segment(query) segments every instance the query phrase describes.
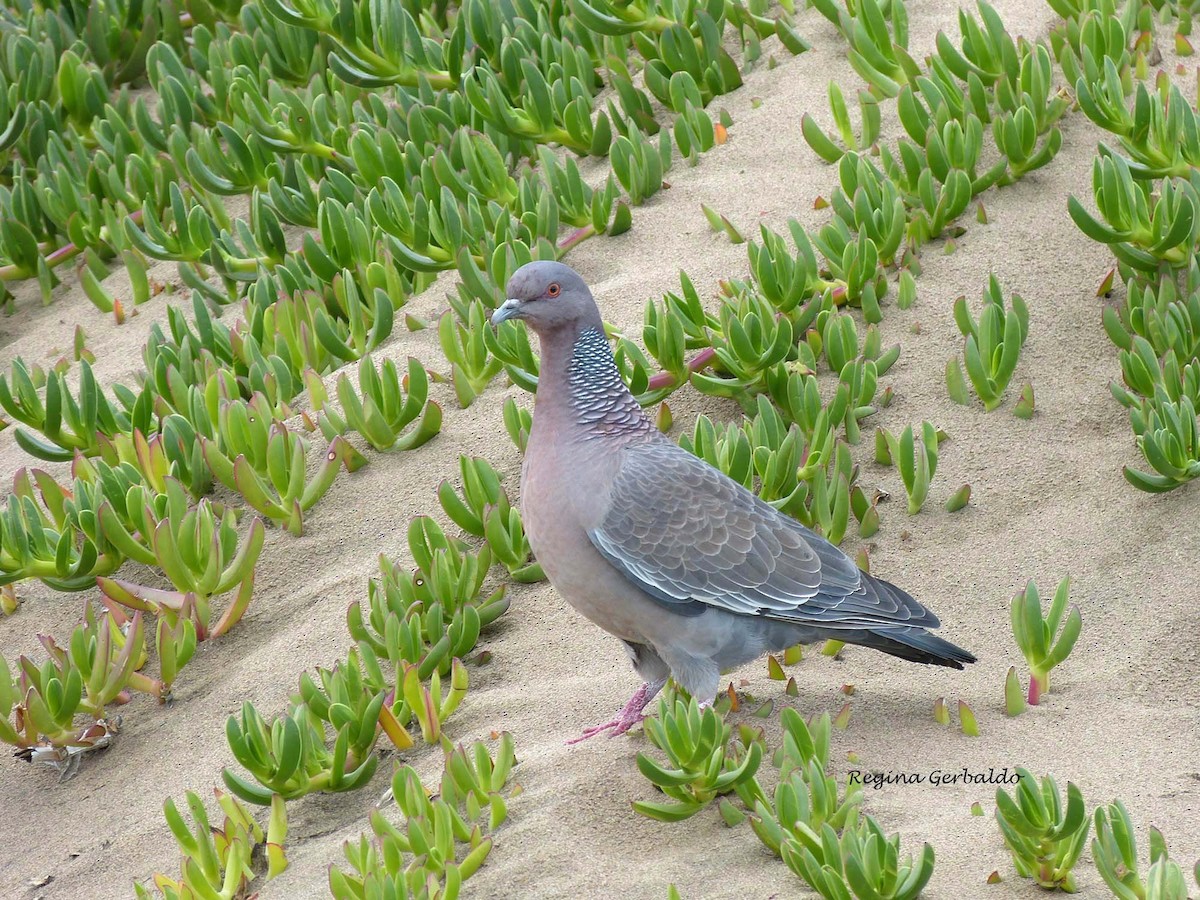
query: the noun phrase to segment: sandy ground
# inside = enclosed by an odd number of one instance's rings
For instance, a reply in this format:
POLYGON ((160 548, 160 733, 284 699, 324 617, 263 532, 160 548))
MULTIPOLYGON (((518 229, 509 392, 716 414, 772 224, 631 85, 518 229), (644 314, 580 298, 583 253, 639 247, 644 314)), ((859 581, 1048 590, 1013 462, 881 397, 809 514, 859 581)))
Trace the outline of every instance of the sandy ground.
MULTIPOLYGON (((1152 498, 1126 485, 1119 468, 1136 457, 1127 421, 1106 387, 1119 373, 1116 352, 1104 334, 1095 289, 1110 263, 1106 251, 1079 234, 1065 212, 1069 192, 1090 199, 1090 167, 1098 132, 1077 113, 1064 121, 1064 149, 1050 167, 985 198, 990 224, 970 218, 954 255, 926 247, 916 304, 905 313, 885 304, 884 343, 902 343, 900 360, 884 380, 896 393, 856 449, 864 483, 904 496, 896 472, 874 464, 870 436, 876 423, 897 430, 928 418, 949 433, 925 512, 911 518, 896 500, 883 507, 883 527, 869 543, 873 571, 899 583, 938 611, 944 634, 981 658, 969 671, 932 670, 852 647, 837 661, 809 653, 794 670, 801 696, 788 699, 760 661, 732 675, 757 696, 795 705, 803 714, 840 709, 843 683, 857 685, 849 729, 834 736, 835 769, 845 772, 849 750, 869 769, 922 773, 1022 766, 1078 783, 1091 806, 1120 796, 1128 806, 1144 850, 1147 826, 1158 825, 1185 869, 1200 855, 1200 665, 1194 488, 1152 498), (1035 385, 1038 415, 1028 423, 1011 416, 1012 397, 994 414, 950 403, 942 378, 945 361, 962 346, 950 309, 960 293, 976 301, 990 271, 1029 302, 1032 325, 1016 378, 1035 385), (1058 672, 1048 704, 1014 720, 1002 715, 1004 673, 1021 659, 1008 628, 1007 599, 1032 576, 1047 593, 1068 572, 1085 622, 1080 645, 1058 672), (939 697, 967 701, 979 715, 981 738, 936 725, 930 706, 939 697), (973 485, 971 506, 953 516, 941 504, 964 481, 973 485)), ((103 898, 131 895, 133 880, 178 865, 160 805, 188 789, 209 792, 230 759, 222 722, 249 699, 267 716, 283 708, 303 668, 332 664, 346 650, 345 606, 364 594, 380 553, 406 560, 404 529, 411 515, 438 512, 436 485, 456 473, 459 453, 483 454, 518 488, 519 460, 499 417, 505 396, 532 399, 499 379, 473 407, 460 411, 445 385, 434 386, 448 414, 441 437, 415 453, 375 455, 359 474, 339 477, 298 538, 270 531, 249 615, 230 636, 203 647, 179 680, 170 709, 140 698, 125 708, 121 741, 62 785, 51 772, 10 761, 0 766, 0 897, 103 898)), ((513 589, 513 608, 482 642, 495 654, 490 666, 472 671, 469 696, 448 727, 453 738, 469 741, 503 728, 514 732, 520 761, 515 777, 523 786, 487 864, 465 890, 473 898, 662 898, 673 881, 687 900, 802 896, 803 884, 761 846, 746 824, 728 831, 713 809, 681 824, 659 824, 632 813, 629 802, 654 796, 634 765, 642 734, 567 748, 563 740, 618 708, 638 683, 618 643, 575 614, 545 585, 513 589)), ((799 119, 806 109, 827 124, 826 81, 857 85, 834 29, 810 12, 800 22, 815 49, 752 72, 741 90, 717 101, 734 116, 728 144, 667 175, 672 186, 636 212, 632 232, 585 242, 568 259, 590 282, 607 318, 638 336, 644 302, 676 287, 685 269, 711 302, 717 279, 747 274, 746 249, 710 232, 699 208, 705 202, 752 236, 761 222, 780 230, 790 215, 813 227, 825 220, 812 200, 831 191, 836 174, 802 142, 799 119)), ((938 853, 929 898, 1037 896, 1037 888, 1015 876, 991 814, 992 787, 924 784, 868 790, 866 809, 910 848, 928 840, 938 853), (970 816, 973 801, 983 801, 988 817, 970 816), (983 886, 995 868, 1004 883, 983 886)), ((96 312, 70 279, 47 309, 26 291, 14 316, 0 320, 0 366, 18 354, 47 365, 70 348, 74 323, 83 322, 104 381, 131 378, 149 325, 183 297, 158 297, 121 328, 96 312)), ((388 784, 389 760, 369 788, 352 795, 315 796, 289 804, 291 869, 261 891, 264 898, 321 896, 342 842, 366 829, 369 809, 388 784)), ((21 612, 0 622, 0 653, 37 653, 36 633, 69 634, 84 598, 25 584, 21 612)), ((930 48, 938 28, 957 33, 950 4, 910 1, 912 48, 930 48)), ((445 367, 434 331, 397 331, 380 355, 445 367)), ((1040 0, 996 3, 1011 32, 1045 35, 1053 16, 1040 0)), ((684 389, 671 399, 678 432, 702 412, 729 419, 737 410, 684 389)), ((448 279, 411 303, 411 310, 430 317, 444 309, 448 279)), ((1108 896, 1087 852, 1078 868, 1082 897, 1108 896)), ((7 433, 0 434, 0 472, 32 464, 7 433)), ((440 754, 419 750, 405 757, 428 777, 440 768, 440 754)), ((899 132, 885 105, 885 140, 899 132)))

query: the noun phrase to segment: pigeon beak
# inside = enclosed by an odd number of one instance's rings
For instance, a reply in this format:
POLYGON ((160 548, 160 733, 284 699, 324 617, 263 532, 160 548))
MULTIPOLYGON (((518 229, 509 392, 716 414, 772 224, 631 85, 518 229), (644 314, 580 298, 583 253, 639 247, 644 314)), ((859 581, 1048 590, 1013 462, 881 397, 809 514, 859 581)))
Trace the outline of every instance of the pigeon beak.
POLYGON ((498 325, 505 321, 519 316, 523 302, 518 298, 508 298, 500 306, 496 308, 491 317, 491 321, 494 325, 498 325))

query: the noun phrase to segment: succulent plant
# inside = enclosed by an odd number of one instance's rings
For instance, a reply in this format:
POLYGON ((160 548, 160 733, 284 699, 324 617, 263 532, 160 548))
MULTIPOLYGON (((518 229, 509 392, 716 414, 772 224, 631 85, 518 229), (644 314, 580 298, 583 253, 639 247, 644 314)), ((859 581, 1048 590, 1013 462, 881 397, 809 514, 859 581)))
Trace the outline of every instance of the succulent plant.
POLYGON ((1073 868, 1085 844, 1090 825, 1081 792, 1073 783, 1068 783, 1065 809, 1055 780, 1049 775, 1043 777, 1040 782, 1026 769, 1018 767, 1016 771, 1019 779, 1013 797, 1002 788, 997 788, 995 817, 1019 875, 1033 879, 1040 887, 1074 892, 1076 888, 1073 868))
MULTIPOLYGON (((1105 306, 1102 325, 1110 338, 1121 351, 1135 351, 1134 356, 1145 362, 1154 361, 1145 367, 1145 380, 1156 383, 1162 376, 1155 371, 1161 369, 1158 359, 1168 354, 1174 355, 1180 366, 1185 368, 1189 362, 1200 355, 1200 294, 1192 293, 1182 297, 1173 279, 1163 278, 1146 283, 1136 278, 1127 280, 1125 302, 1119 307, 1105 306), (1144 340, 1148 346, 1143 347, 1138 338, 1144 340)), ((1122 359, 1122 369, 1133 368, 1122 359)))
POLYGON ((989 284, 983 295, 984 306, 977 321, 971 317, 965 298, 961 297, 955 301, 954 314, 956 322, 965 339, 963 355, 967 374, 986 410, 991 411, 999 405, 1015 370, 1021 349, 1028 333, 1028 310, 1020 295, 1012 294, 1010 311, 1005 310, 1000 284, 994 275, 989 275, 989 284))
POLYGON ((886 836, 873 817, 866 816, 844 828, 840 837, 828 823, 823 825, 819 837, 812 831, 806 835, 812 846, 800 841, 785 843, 783 853, 785 862, 826 900, 854 897, 858 900, 872 900, 877 897, 889 900, 911 900, 918 897, 932 876, 934 861, 933 847, 926 842, 918 859, 899 857, 899 835, 886 836))
POLYGON ((470 306, 470 317, 466 322, 456 321, 451 312, 444 313, 439 323, 439 334, 443 351, 451 366, 450 378, 460 405, 465 409, 503 368, 503 363, 492 355, 487 348, 485 334, 489 327, 485 315, 485 306, 478 300, 470 306))
POLYGON ((443 694, 442 678, 435 667, 429 674, 428 686, 424 683, 422 670, 418 666, 404 663, 397 675, 398 685, 385 704, 380 717, 382 726, 397 747, 402 749, 404 741, 399 732, 411 722, 416 723, 426 744, 436 744, 442 741, 442 725, 459 706, 469 687, 469 676, 466 668, 459 658, 451 659, 448 687, 443 694))
POLYGON ((479 819, 484 809, 488 809, 488 828, 494 832, 507 818, 507 804, 502 792, 507 784, 516 761, 513 738, 510 732, 501 732, 494 759, 482 741, 476 741, 468 751, 461 743, 447 753, 444 772, 441 782, 441 797, 449 803, 463 809, 469 822, 479 819))
POLYGON ((813 118, 806 112, 802 118, 802 133, 809 145, 821 158, 830 163, 838 162, 847 151, 866 151, 876 143, 879 135, 880 117, 878 100, 868 92, 858 91, 858 100, 862 135, 856 135, 851 124, 844 95, 836 83, 831 81, 828 89, 831 112, 837 132, 836 137, 822 130, 813 118), (838 137, 842 145, 838 145, 838 137))
POLYGON ((524 454, 532 426, 532 410, 518 406, 512 398, 507 398, 504 405, 503 415, 506 431, 520 454, 524 454))
POLYGON ((816 0, 813 5, 839 29, 850 45, 849 59, 856 72, 879 94, 886 97, 895 97, 903 85, 916 75, 917 67, 907 52, 908 34, 906 9, 902 0, 883 3, 873 0, 843 6, 833 0, 816 0), (891 30, 885 14, 890 18, 891 30))
POLYGON ((438 495, 441 506, 451 520, 467 533, 483 538, 486 533, 486 519, 489 507, 496 507, 506 513, 511 506, 498 474, 484 458, 460 456, 459 465, 462 482, 461 496, 448 479, 439 484, 438 495))
POLYGON ((91 367, 86 360, 80 360, 78 399, 70 389, 63 373, 55 371, 45 375, 44 398, 39 393, 27 364, 19 357, 13 360, 9 377, 0 377, 0 407, 14 420, 37 432, 41 437, 36 437, 19 428, 14 431, 14 437, 21 448, 37 458, 52 461, 70 461, 78 450, 92 457, 100 453, 100 438, 128 432, 135 428, 149 433, 151 424, 150 395, 146 392, 136 395, 126 389, 130 405, 110 402, 98 385, 91 367))
POLYGON ((640 206, 662 188, 664 173, 670 169, 672 146, 670 134, 667 130, 660 131, 657 143, 634 126, 627 135, 618 135, 613 141, 610 156, 613 172, 618 182, 626 191, 633 206, 640 206))
POLYGON ((647 718, 644 724, 649 741, 668 756, 665 767, 643 751, 637 754, 637 764, 640 772, 674 802, 633 801, 634 810, 646 816, 664 821, 678 821, 694 815, 722 794, 737 791, 751 797, 762 793, 753 778, 762 760, 762 748, 756 741, 738 750, 730 747, 731 729, 711 706, 701 710, 695 698, 667 697, 660 699, 657 718, 647 718))
POLYGON ((705 204, 701 204, 701 209, 714 233, 724 233, 732 244, 744 243, 745 239, 735 225, 725 216, 717 212, 705 204))
MULTIPOLYGON (((219 448, 217 442, 201 436, 200 442, 204 458, 217 480, 239 493, 250 506, 294 535, 303 534, 303 515, 328 491, 340 467, 353 473, 367 461, 344 437, 336 436, 330 443, 315 477, 309 480, 306 473, 307 440, 279 422, 269 423, 244 411, 229 417, 221 436, 225 447, 219 448)), ((232 411, 246 409, 236 401, 226 407, 232 411)))
POLYGON ((936 471, 938 454, 938 446, 941 436, 936 428, 929 421, 921 425, 919 442, 915 439, 913 426, 907 426, 898 439, 884 428, 877 429, 876 458, 886 460, 885 464, 896 463, 908 498, 908 511, 911 516, 919 513, 928 495, 929 485, 936 471), (881 456, 881 446, 886 452, 881 456))
POLYGON ((1160 190, 1153 196, 1150 181, 1135 179, 1127 162, 1119 155, 1097 157, 1093 167, 1093 194, 1101 219, 1093 217, 1073 195, 1068 200, 1068 211, 1075 224, 1091 239, 1108 245, 1120 263, 1136 271, 1156 273, 1161 265, 1176 269, 1188 266, 1191 256, 1189 248, 1194 245, 1199 229, 1196 190, 1189 182, 1178 178, 1169 178, 1163 181, 1160 190))
POLYGON ((485 343, 493 356, 503 364, 505 370, 514 384, 532 393, 536 391, 539 366, 539 360, 531 345, 528 330, 523 323, 516 321, 508 321, 495 328, 484 329, 485 343))
MULTIPOLYGON (((371 825, 377 841, 373 844, 364 833, 357 842, 347 841, 343 849, 350 869, 329 868, 330 891, 337 900, 354 900, 378 896, 446 898, 457 896, 463 881, 475 873, 489 855, 493 838, 484 836, 482 827, 476 822, 485 807, 489 812, 489 830, 499 826, 506 814, 507 805, 501 794, 515 761, 510 735, 502 734, 494 760, 482 742, 476 742, 470 755, 461 747, 447 750, 440 795, 432 798, 410 766, 396 766, 389 793, 404 820, 394 825, 377 809, 371 813, 371 825)), ((510 797, 518 792, 513 786, 510 797)))
MULTIPOLYGON (((266 832, 247 809, 234 795, 215 789, 214 794, 225 817, 221 828, 213 828, 201 797, 191 791, 186 792, 186 800, 194 825, 190 828, 171 797, 164 802, 164 812, 168 825, 182 853, 180 878, 177 880, 158 872, 153 879, 154 888, 163 900, 185 900, 189 897, 205 897, 232 900, 241 895, 257 877, 252 859, 262 846, 268 861, 266 881, 276 877, 287 868, 283 845, 287 832, 286 811, 282 796, 274 795, 270 803, 271 809, 266 832)), ((138 899, 147 900, 155 896, 146 885, 138 883, 135 887, 138 899)))
POLYGON ((1149 831, 1150 851, 1150 866, 1144 877, 1139 871, 1137 848, 1133 826, 1127 811, 1120 799, 1106 807, 1098 806, 1094 814, 1094 837, 1091 843, 1092 856, 1097 868, 1108 887, 1119 900, 1185 900, 1188 892, 1183 869, 1168 856, 1166 843, 1160 831, 1152 826, 1149 831))
POLYGON ((1195 405, 1189 396, 1183 396, 1176 403, 1169 400, 1162 385, 1156 387, 1154 399, 1146 405, 1141 433, 1136 436, 1137 445, 1154 471, 1147 473, 1126 465, 1123 470, 1126 479, 1137 488, 1154 493, 1164 492, 1180 486, 1200 476, 1200 432, 1195 405))
POLYGON ((351 710, 337 729, 333 749, 326 748, 324 728, 314 725, 311 711, 302 703, 274 719, 269 726, 249 701, 243 704, 240 717, 230 716, 226 725, 226 738, 237 762, 254 778, 253 782, 227 767, 221 776, 229 790, 246 802, 268 807, 277 793, 286 801, 317 791, 336 792, 354 790, 369 782, 378 764, 378 756, 370 751, 360 754, 351 752, 352 738, 369 730, 373 739, 383 698, 380 694, 359 719, 351 710))
POLYGON ((50 635, 39 636, 49 658, 40 667, 27 657, 17 659, 17 677, 0 656, 0 740, 16 747, 19 758, 56 767, 64 780, 77 770, 83 753, 109 746, 120 727, 120 716, 109 716, 107 707, 127 702, 131 686, 154 691, 150 681, 135 671, 144 657, 144 625, 140 613, 133 616, 127 633, 109 613, 96 617, 88 604, 84 622, 75 628, 66 647, 60 647, 50 635), (75 721, 78 715, 88 715, 93 721, 81 726, 75 721))
MULTIPOLYGON (((14 477, 13 488, 0 512, 0 583, 9 584, 29 578, 37 578, 58 590, 71 591, 85 590, 93 584, 96 577, 114 572, 125 560, 123 553, 96 528, 95 516, 106 492, 93 480, 83 477, 73 479, 71 488, 64 487, 43 471, 20 469, 14 477)), ((105 486, 116 489, 122 486, 119 479, 105 486)))
POLYGON ((723 397, 743 398, 762 389, 766 373, 777 364, 786 360, 793 347, 793 329, 789 319, 776 316, 775 310, 767 300, 748 292, 742 292, 735 298, 723 298, 719 319, 719 329, 712 329, 710 340, 714 351, 713 366, 725 374, 709 376, 698 372, 691 376, 691 383, 704 394, 723 397))
POLYGON ((1070 580, 1068 576, 1060 582, 1047 612, 1043 614, 1036 584, 1031 579, 1024 592, 1018 592, 1013 598, 1011 606, 1011 620, 1014 637, 1029 665, 1031 677, 1028 698, 1030 705, 1038 705, 1041 695, 1050 691, 1049 675, 1051 670, 1065 660, 1073 648, 1081 632, 1082 618, 1077 606, 1067 614, 1070 580))
POLYGON ((1102 79, 1094 83, 1085 78, 1079 79, 1077 90, 1080 107, 1088 118, 1107 131, 1115 135, 1126 154, 1130 172, 1137 179, 1152 179, 1170 177, 1189 178, 1193 164, 1200 162, 1200 136, 1196 114, 1178 89, 1163 77, 1153 88, 1141 83, 1135 85, 1132 105, 1127 105, 1126 90, 1116 66, 1110 58, 1104 58, 1102 79))
POLYGON ((338 376, 336 390, 341 410, 338 414, 326 406, 321 423, 326 437, 331 440, 351 429, 358 433, 378 451, 415 449, 435 437, 441 429, 442 413, 439 404, 428 399, 429 376, 419 361, 412 357, 408 359, 407 374, 401 379, 393 360, 385 360, 378 369, 368 356, 359 361, 358 374, 359 391, 355 391, 346 372, 338 376))
POLYGON ((1008 670, 1005 683, 1005 706, 1006 714, 1011 717, 1023 713, 1028 706, 1015 665, 1008 670))
POLYGON ((844 793, 840 791, 834 778, 827 774, 831 721, 826 712, 810 726, 789 706, 782 711, 783 741, 774 761, 780 770, 780 780, 772 795, 753 799, 754 816, 750 819, 752 828, 763 843, 776 854, 782 855, 784 843, 804 840, 810 831, 819 833, 827 822, 837 831, 853 821, 862 798, 861 783, 849 781, 844 793))
POLYGON ((218 513, 209 499, 202 499, 195 507, 190 506, 186 492, 177 479, 165 478, 165 494, 153 495, 134 485, 127 496, 124 516, 108 501, 97 512, 103 535, 135 561, 160 568, 176 590, 172 591, 152 588, 105 576, 96 580, 105 597, 124 606, 165 617, 172 630, 180 619, 193 619, 198 640, 222 636, 241 619, 252 597, 255 567, 266 536, 261 520, 255 518, 244 541, 238 538, 235 513, 227 508, 218 513), (211 600, 235 590, 237 594, 216 623, 212 623, 211 600))

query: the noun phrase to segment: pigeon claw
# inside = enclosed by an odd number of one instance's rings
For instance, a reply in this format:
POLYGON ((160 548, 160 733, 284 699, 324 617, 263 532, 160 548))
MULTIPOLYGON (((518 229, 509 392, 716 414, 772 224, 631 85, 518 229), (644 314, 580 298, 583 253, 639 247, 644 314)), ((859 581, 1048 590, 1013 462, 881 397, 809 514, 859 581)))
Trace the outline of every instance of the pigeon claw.
POLYGON ((645 718, 643 711, 645 707, 652 698, 651 685, 647 683, 642 685, 616 717, 611 721, 585 729, 581 735, 566 741, 566 745, 573 745, 589 739, 605 732, 610 732, 609 738, 628 732, 633 726, 641 723, 645 718))

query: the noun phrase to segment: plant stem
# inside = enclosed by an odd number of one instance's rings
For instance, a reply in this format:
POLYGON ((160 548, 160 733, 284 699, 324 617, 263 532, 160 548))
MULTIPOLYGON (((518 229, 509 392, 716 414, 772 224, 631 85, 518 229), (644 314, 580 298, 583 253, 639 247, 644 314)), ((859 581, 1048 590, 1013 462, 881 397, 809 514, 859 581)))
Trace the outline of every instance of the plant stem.
MULTIPOLYGON (((705 367, 715 355, 715 349, 710 347, 702 350, 687 363, 687 369, 689 373, 693 373, 705 367)), ((647 383, 647 390, 656 390, 672 386, 675 382, 675 377, 672 373, 663 371, 658 373, 651 377, 647 383)))
POLYGON ((560 258, 584 240, 597 234, 595 227, 589 224, 572 232, 560 241, 557 247, 558 253, 560 258))

